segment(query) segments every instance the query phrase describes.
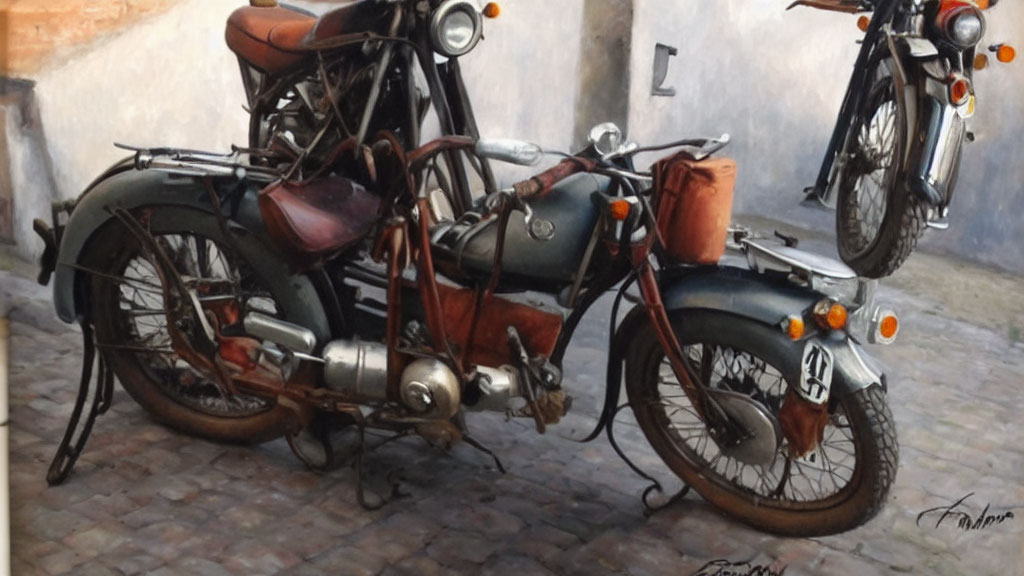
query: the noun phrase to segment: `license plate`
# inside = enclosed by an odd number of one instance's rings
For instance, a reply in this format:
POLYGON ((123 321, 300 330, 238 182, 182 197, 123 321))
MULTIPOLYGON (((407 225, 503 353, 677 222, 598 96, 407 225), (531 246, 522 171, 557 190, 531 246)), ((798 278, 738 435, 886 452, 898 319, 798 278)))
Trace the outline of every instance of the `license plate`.
POLYGON ((800 380, 798 392, 804 399, 816 404, 822 404, 828 400, 833 375, 834 359, 832 352, 815 339, 811 339, 805 345, 802 358, 800 380))

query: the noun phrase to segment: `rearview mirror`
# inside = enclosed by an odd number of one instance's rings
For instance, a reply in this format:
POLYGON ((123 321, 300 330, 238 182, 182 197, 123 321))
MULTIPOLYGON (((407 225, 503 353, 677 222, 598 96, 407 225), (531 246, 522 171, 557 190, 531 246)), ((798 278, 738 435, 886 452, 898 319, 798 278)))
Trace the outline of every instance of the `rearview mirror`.
POLYGON ((622 140, 622 133, 619 127, 613 123, 609 122, 595 125, 589 133, 589 141, 594 147, 597 152, 603 156, 610 154, 619 150, 622 140))

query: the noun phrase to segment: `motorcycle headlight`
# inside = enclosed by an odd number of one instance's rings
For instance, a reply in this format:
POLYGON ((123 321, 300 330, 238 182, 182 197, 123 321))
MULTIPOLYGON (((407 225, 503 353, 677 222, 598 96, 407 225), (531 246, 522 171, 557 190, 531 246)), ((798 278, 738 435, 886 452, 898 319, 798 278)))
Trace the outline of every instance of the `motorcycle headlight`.
POLYGON ((968 48, 977 44, 981 39, 984 33, 985 25, 984 18, 981 11, 977 7, 966 5, 960 5, 946 11, 940 15, 942 29, 952 43, 961 48, 968 48))
POLYGON ((430 30, 432 43, 435 51, 449 57, 456 57, 464 55, 473 49, 482 36, 482 19, 476 3, 471 0, 447 0, 436 9, 432 17, 430 30))

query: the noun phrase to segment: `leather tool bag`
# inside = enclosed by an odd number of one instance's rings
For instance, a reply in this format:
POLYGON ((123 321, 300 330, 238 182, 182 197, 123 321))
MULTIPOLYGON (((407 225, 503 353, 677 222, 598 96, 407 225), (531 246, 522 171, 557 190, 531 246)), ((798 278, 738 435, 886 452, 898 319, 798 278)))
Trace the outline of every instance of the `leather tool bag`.
POLYGON ((711 158, 695 161, 685 151, 655 163, 653 169, 655 193, 654 201, 659 233, 668 256, 676 262, 691 264, 716 264, 724 252, 727 232, 730 223, 737 164, 730 158, 711 158))
POLYGON ((308 266, 331 254, 344 250, 367 235, 378 218, 379 198, 351 180, 336 176, 299 183, 281 182, 272 184, 259 193, 259 206, 268 234, 279 249, 294 260, 295 267, 308 266))

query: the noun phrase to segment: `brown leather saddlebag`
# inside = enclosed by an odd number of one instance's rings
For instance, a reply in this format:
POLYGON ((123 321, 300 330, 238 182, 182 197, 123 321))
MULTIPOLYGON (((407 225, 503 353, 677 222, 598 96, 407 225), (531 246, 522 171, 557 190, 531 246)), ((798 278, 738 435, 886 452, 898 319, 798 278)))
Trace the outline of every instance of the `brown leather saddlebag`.
POLYGON ((301 183, 281 182, 272 184, 260 192, 259 203, 261 214, 268 233, 275 244, 287 255, 297 259, 293 267, 302 267, 330 254, 346 249, 367 235, 378 218, 379 198, 358 184, 346 178, 336 176, 301 183))
POLYGON ((730 223, 737 164, 730 158, 709 158, 695 162, 687 153, 680 153, 656 163, 653 168, 658 229, 669 257, 678 262, 692 264, 716 264, 724 252, 727 230, 730 223))
POLYGON ((495 367, 510 363, 512 359, 508 344, 507 326, 514 326, 529 354, 551 356, 563 325, 562 315, 545 312, 532 307, 496 297, 488 298, 481 308, 471 347, 469 341, 476 302, 476 292, 471 289, 461 289, 441 284, 438 288, 448 334, 463 350, 472 349, 467 361, 476 364, 495 367))

